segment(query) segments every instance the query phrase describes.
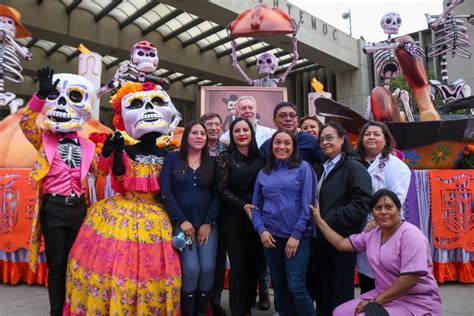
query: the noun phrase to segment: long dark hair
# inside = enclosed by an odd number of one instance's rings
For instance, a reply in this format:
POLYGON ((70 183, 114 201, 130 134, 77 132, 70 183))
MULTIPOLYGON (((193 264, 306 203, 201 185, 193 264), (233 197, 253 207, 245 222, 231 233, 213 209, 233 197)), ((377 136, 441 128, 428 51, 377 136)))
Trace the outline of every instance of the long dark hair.
POLYGON ((394 203, 400 212, 402 207, 402 206, 400 201, 396 193, 387 189, 380 189, 374 193, 371 200, 369 204, 369 209, 372 211, 375 206, 380 199, 381 198, 386 196, 390 198, 394 203))
POLYGON ((287 166, 289 169, 298 167, 301 163, 301 160, 299 156, 298 146, 296 140, 295 136, 285 130, 281 130, 274 133, 271 139, 270 146, 270 153, 266 157, 265 164, 263 170, 266 174, 270 174, 271 170, 275 167, 276 163, 275 157, 273 153, 273 144, 275 137, 279 134, 284 133, 290 136, 293 146, 293 151, 288 160, 287 166))
MULTIPOLYGON (((214 175, 214 167, 208 151, 208 144, 207 131, 206 133, 206 140, 205 145, 201 151, 201 158, 199 181, 201 184, 207 186, 212 184, 214 175)), ((200 122, 196 120, 192 120, 186 124, 185 128, 183 133, 181 146, 179 151, 183 164, 183 172, 187 169, 188 165, 188 161, 187 157, 189 149, 189 142, 188 138, 192 128, 196 125, 201 125, 206 132, 205 126, 200 122)))
POLYGON ((358 137, 356 151, 358 155, 359 155, 361 159, 366 159, 366 154, 365 149, 363 145, 363 138, 367 130, 371 126, 375 126, 381 129, 385 139, 386 144, 382 150, 382 158, 387 158, 391 153, 395 145, 395 141, 388 127, 385 123, 376 121, 368 121, 362 128, 358 137))
POLYGON ((251 140, 249 144, 248 154, 248 158, 252 159, 261 157, 262 155, 258 148, 256 141, 254 128, 248 119, 241 117, 237 117, 231 124, 229 129, 230 143, 226 151, 232 152, 234 157, 234 158, 238 151, 237 147, 234 140, 233 133, 234 128, 236 124, 242 121, 244 121, 248 126, 251 132, 251 140))
POLYGON ((327 128, 327 127, 331 127, 335 129, 337 134, 339 138, 343 138, 343 144, 341 149, 341 153, 342 153, 346 156, 354 156, 356 155, 352 145, 347 135, 347 133, 345 129, 340 125, 336 123, 330 122, 326 123, 320 131, 319 135, 322 135, 323 130, 327 128))

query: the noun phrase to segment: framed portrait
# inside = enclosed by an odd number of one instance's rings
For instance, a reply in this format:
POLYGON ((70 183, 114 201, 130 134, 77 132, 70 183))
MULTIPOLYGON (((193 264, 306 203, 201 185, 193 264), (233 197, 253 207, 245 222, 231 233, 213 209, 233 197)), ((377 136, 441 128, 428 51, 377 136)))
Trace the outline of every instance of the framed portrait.
POLYGON ((211 87, 201 87, 201 102, 200 115, 210 112, 214 112, 220 115, 223 121, 223 127, 224 131, 228 130, 232 122, 236 117, 236 113, 235 106, 239 98, 249 96, 255 100, 257 105, 257 118, 260 125, 274 128, 273 119, 273 110, 276 104, 287 100, 287 88, 272 88, 233 86, 213 86, 211 87))

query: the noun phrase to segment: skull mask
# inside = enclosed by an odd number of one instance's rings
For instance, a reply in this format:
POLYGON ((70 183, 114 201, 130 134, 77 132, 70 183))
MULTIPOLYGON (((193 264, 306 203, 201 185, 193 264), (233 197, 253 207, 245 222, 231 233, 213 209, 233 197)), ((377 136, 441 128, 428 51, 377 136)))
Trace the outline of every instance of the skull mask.
POLYGON ((149 132, 157 132, 163 135, 170 133, 170 125, 179 114, 172 102, 169 96, 165 91, 159 90, 149 90, 130 93, 124 96, 121 101, 122 115, 126 132, 132 137, 137 139, 149 132))
POLYGON ((4 40, 4 33, 12 38, 15 38, 16 36, 17 31, 16 27, 15 22, 12 18, 5 16, 0 16, 0 40, 4 40))
POLYGON ((151 73, 157 69, 159 61, 158 52, 155 46, 147 41, 143 41, 136 43, 133 47, 131 51, 131 60, 133 67, 137 70, 141 72, 151 73))
POLYGON ((387 12, 382 18, 380 24, 383 29, 385 34, 397 34, 399 33, 399 29, 401 25, 402 20, 399 14, 395 12, 387 12))
POLYGON ((44 126, 54 132, 69 132, 81 130, 87 120, 91 115, 91 109, 95 94, 95 90, 92 83, 88 80, 80 76, 72 74, 57 74, 53 76, 53 82, 59 79, 59 83, 56 87, 56 91, 54 91, 47 97, 45 105, 45 119, 44 126))
POLYGON ((274 73, 278 67, 278 60, 273 53, 263 53, 257 58, 257 62, 256 66, 259 73, 259 74, 263 74, 265 75, 274 73))

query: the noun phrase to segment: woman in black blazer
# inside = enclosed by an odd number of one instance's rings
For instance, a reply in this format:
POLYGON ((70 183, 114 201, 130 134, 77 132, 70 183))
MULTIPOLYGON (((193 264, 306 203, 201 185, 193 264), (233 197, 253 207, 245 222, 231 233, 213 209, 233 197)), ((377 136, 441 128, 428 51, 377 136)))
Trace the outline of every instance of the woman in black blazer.
MULTIPOLYGON (((322 217, 332 228, 344 237, 361 232, 369 210, 369 204, 372 194, 371 178, 363 164, 357 159, 345 131, 340 125, 329 123, 322 128, 319 140, 322 149, 328 160, 323 164, 324 170, 319 183, 319 204, 322 217)), ((318 231, 315 249, 316 293, 317 315, 332 315, 334 308, 343 303, 354 298, 354 271, 356 260, 356 254, 337 251, 318 231)))

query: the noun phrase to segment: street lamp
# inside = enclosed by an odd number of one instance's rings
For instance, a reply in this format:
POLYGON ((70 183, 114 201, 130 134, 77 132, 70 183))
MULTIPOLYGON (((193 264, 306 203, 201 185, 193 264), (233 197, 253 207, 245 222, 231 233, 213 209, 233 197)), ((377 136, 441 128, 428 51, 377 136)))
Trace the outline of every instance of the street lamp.
POLYGON ((351 13, 349 9, 348 11, 343 13, 342 16, 343 19, 348 19, 349 21, 350 32, 350 36, 352 36, 352 32, 351 19, 351 13))

